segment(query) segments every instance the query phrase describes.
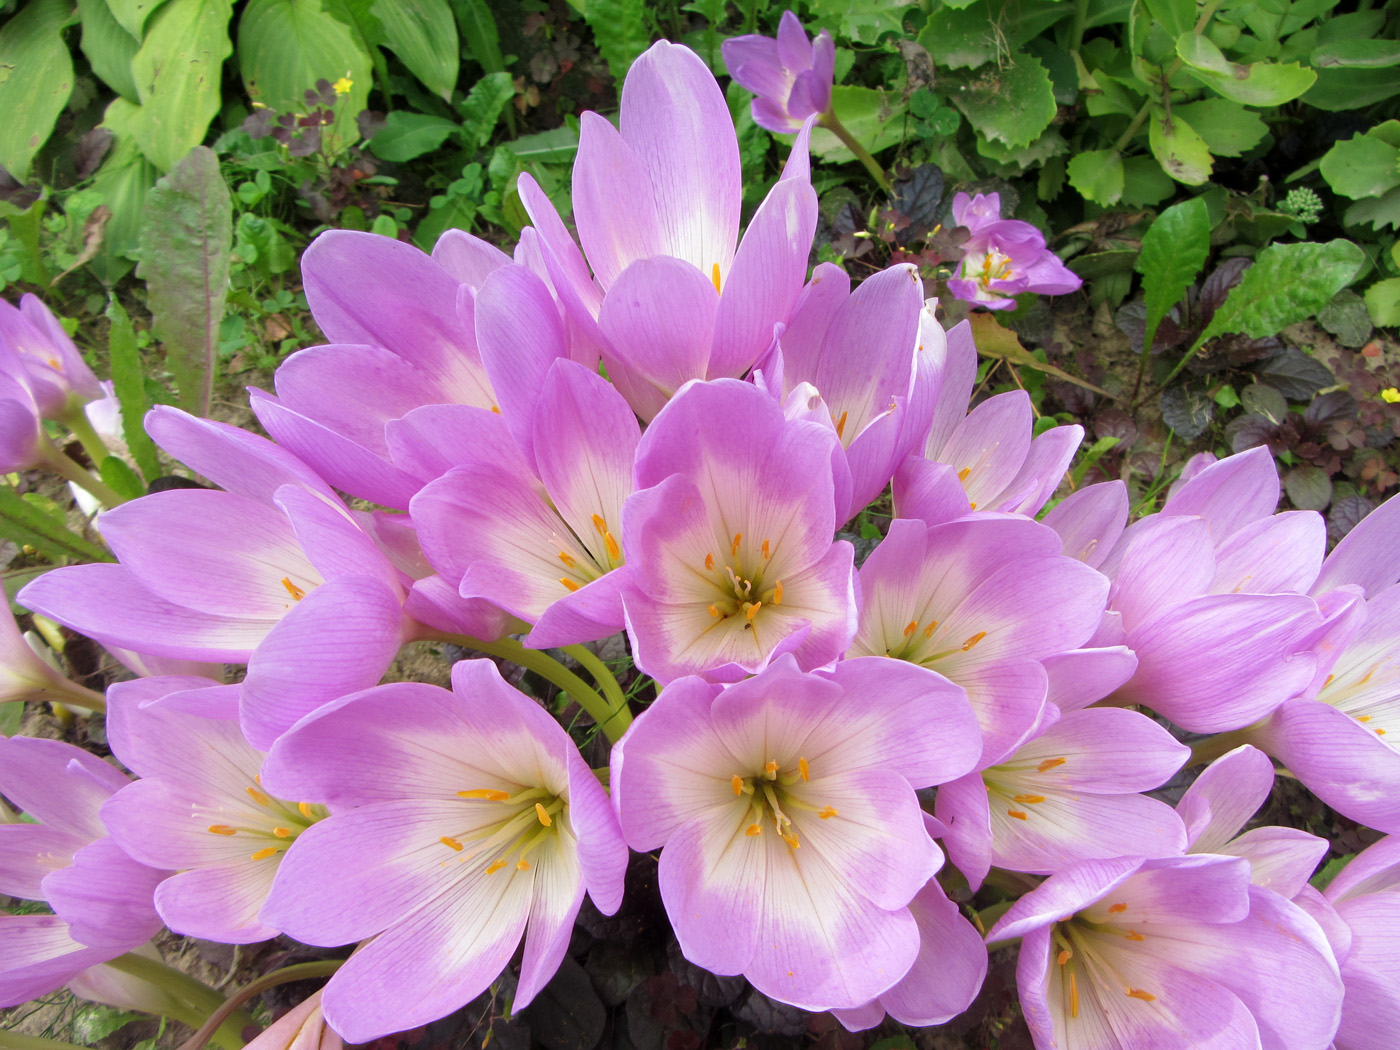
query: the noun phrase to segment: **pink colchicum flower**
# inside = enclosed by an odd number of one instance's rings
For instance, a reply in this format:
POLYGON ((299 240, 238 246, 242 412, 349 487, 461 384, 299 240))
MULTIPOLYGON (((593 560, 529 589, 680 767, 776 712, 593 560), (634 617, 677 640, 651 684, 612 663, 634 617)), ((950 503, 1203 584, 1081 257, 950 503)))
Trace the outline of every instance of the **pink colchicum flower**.
POLYGON ((0 355, 15 354, 21 364, 40 414, 46 419, 62 420, 82 410, 82 406, 103 396, 102 387, 65 331, 42 300, 31 294, 25 294, 17 307, 0 299, 0 355))
POLYGON ((963 245, 964 255, 957 277, 948 280, 948 289, 954 296, 990 310, 1009 309, 1015 307, 1014 294, 1029 293, 1051 295, 1066 294, 1080 288, 1083 280, 1070 270, 1048 249, 1043 235, 1031 224, 1020 220, 1002 219, 999 193, 970 197, 965 192, 955 195, 952 209, 955 223, 969 229, 971 236, 963 245))
POLYGON ((743 87, 757 96, 751 104, 753 119, 759 126, 778 134, 796 133, 810 116, 821 116, 830 109, 834 74, 835 48, 830 34, 823 28, 814 39, 809 39, 797 16, 790 10, 782 14, 776 39, 756 34, 737 36, 723 42, 722 55, 731 76, 743 87))
POLYGON ((989 943, 1021 936, 1016 985, 1037 1050, 1193 1050, 1200 1047, 1325 1050, 1338 1025, 1343 989, 1336 962, 1323 931, 1306 912, 1279 895, 1250 884, 1250 864, 1242 858, 1200 855, 1163 859, 1123 858, 1080 862, 1057 873, 1017 901, 988 934, 989 943))
POLYGON ((1349 948, 1341 967, 1341 976, 1346 988, 1341 1023, 1333 1043, 1338 1050, 1388 1050, 1394 1041, 1394 1018, 1400 1015, 1400 963, 1395 948, 1400 941, 1400 839, 1392 836, 1375 843, 1357 855, 1330 881, 1323 894, 1350 932, 1349 948))
MULTIPOLYGON (((615 746, 612 767, 612 794, 628 844, 640 851, 661 850, 659 884, 664 904, 686 958, 716 974, 744 974, 764 995, 812 1010, 861 1007, 885 993, 909 971, 920 951, 920 928, 909 907, 940 866, 942 857, 927 833, 914 789, 946 781, 970 769, 981 749, 975 722, 962 691, 931 671, 884 659, 846 659, 829 672, 803 674, 789 655, 755 677, 725 688, 691 676, 669 684, 615 746)), ((955 953, 959 967, 977 968, 979 960, 955 953)))
POLYGON ((329 981, 322 1000, 327 1021, 346 1042, 364 1042, 438 1019, 476 997, 496 979, 524 938, 524 952, 514 1005, 525 1006, 552 976, 564 955, 585 890, 605 914, 620 904, 627 853, 607 796, 565 732, 537 703, 506 684, 490 660, 456 663, 451 692, 425 684, 395 683, 344 697, 305 719, 275 744, 262 771, 267 792, 326 804, 334 814, 301 833, 284 857, 261 921, 309 944, 338 945, 369 939, 329 981))
POLYGON ((305 1000, 287 1012, 248 1044, 246 1050, 342 1050, 343 1040, 326 1023, 321 1004, 322 990, 318 989, 305 1000))
POLYGON ((852 546, 844 541, 833 542, 839 491, 848 491, 850 482, 837 436, 829 424, 786 419, 778 402, 756 387, 733 379, 689 384, 661 412, 641 437, 635 467, 636 490, 623 505, 622 545, 629 575, 622 597, 637 666, 662 683, 693 673, 728 682, 759 671, 781 653, 792 652, 804 670, 822 666, 843 654, 856 629, 852 546))

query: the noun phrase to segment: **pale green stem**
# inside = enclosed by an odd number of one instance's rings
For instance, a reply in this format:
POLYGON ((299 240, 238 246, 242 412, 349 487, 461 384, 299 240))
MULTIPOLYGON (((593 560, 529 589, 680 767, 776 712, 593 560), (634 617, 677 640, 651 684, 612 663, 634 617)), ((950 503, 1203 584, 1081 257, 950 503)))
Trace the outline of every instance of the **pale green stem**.
POLYGON ((616 742, 631 723, 631 715, 625 704, 625 697, 620 707, 613 707, 581 678, 543 651, 524 647, 519 641, 507 637, 495 642, 489 642, 464 635, 441 634, 435 638, 508 660, 527 670, 533 671, 565 692, 589 714, 603 731, 610 742, 616 742))
POLYGON ((601 688, 604 697, 613 713, 610 718, 614 719, 625 713, 628 725, 631 720, 626 698, 616 678, 606 664, 595 654, 585 646, 579 645, 562 646, 562 651, 574 659, 587 670, 601 688))
POLYGON ((0 1050, 85 1050, 76 1044, 48 1038, 23 1034, 9 1031, 0 1031, 0 1050))
MULTIPOLYGON (((128 953, 110 961, 107 965, 157 986, 171 995, 175 1000, 188 1006, 190 1010, 172 1014, 177 1020, 197 1029, 210 1017, 226 1005, 225 997, 217 991, 192 977, 158 961, 134 954, 128 953)), ((228 1050, 239 1050, 244 1044, 241 1033, 245 1028, 257 1025, 252 1017, 242 1010, 235 1010, 226 1014, 213 1038, 214 1042, 228 1050)))
POLYGON ((41 437, 37 450, 39 460, 36 465, 53 471, 68 481, 75 483, 93 496, 107 508, 115 507, 125 502, 124 498, 61 451, 46 437, 41 437))
POLYGON ((1183 768, 1187 768, 1210 763, 1238 747, 1251 741, 1251 731, 1253 727, 1246 728, 1218 734, 1198 742, 1192 746, 1191 754, 1183 768))
POLYGON ((81 406, 73 409, 62 421, 77 439, 95 466, 100 470, 101 464, 111 453, 92 426, 81 406))
POLYGON ((864 166, 884 191, 890 194, 892 187, 883 169, 871 154, 844 126, 832 110, 829 110, 819 118, 818 124, 830 131, 847 147, 864 166))
POLYGON ((1089 10, 1089 0, 1076 0, 1076 7, 1070 41, 1070 50, 1077 53, 1081 48, 1089 10))
POLYGON ((271 987, 290 982, 330 976, 343 965, 344 960, 324 960, 297 964, 282 968, 255 980, 222 1004, 179 1050, 200 1050, 210 1040, 218 1041, 218 1033, 238 1016, 248 1016, 238 1008, 244 1003, 271 987))

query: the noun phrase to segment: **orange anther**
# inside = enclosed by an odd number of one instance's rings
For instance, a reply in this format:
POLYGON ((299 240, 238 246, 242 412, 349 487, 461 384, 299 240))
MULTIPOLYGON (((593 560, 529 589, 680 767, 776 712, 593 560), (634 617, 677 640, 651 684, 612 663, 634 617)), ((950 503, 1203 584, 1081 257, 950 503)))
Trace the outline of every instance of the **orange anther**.
POLYGON ((232 836, 237 834, 236 829, 230 826, 221 824, 208 826, 208 832, 219 835, 228 836, 232 836))
POLYGON ((299 601, 305 597, 306 592, 301 588, 292 582, 289 577, 283 577, 280 582, 294 600, 299 601))
POLYGON ((559 583, 565 587, 567 591, 574 592, 580 589, 580 584, 569 578, 559 578, 559 583))
POLYGON ((269 858, 279 853, 280 851, 279 847, 270 846, 251 854, 250 859, 256 861, 269 858))
POLYGON ((442 836, 439 841, 443 844, 456 851, 461 852, 464 848, 463 844, 454 838, 446 836, 442 836))
POLYGON ((1028 814, 1022 811, 1016 810, 1008 810, 1007 812, 1010 817, 1021 820, 1028 820, 1029 818, 1028 814))

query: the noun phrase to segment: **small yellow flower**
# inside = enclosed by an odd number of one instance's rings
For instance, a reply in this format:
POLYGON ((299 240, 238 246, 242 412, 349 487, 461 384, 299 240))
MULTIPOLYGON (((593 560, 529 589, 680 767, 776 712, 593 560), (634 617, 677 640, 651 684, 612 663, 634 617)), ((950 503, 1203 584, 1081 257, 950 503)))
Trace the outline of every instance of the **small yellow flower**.
POLYGON ((337 95, 344 95, 349 93, 353 86, 353 81, 347 76, 343 76, 333 83, 333 89, 337 95))
POLYGON ((1395 387, 1390 387, 1381 391, 1380 395, 1383 400, 1389 403, 1400 403, 1400 390, 1395 387))

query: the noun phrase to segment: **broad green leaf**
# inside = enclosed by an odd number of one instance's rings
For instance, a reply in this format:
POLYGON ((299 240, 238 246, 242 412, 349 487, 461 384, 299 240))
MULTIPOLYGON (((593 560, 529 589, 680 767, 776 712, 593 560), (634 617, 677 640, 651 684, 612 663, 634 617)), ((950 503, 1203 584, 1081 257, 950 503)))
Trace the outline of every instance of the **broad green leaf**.
POLYGON ((167 0, 106 0, 107 5, 118 24, 130 35, 138 41, 143 40, 145 23, 151 14, 167 0))
POLYGON ((1176 194, 1178 186, 1162 169, 1155 157, 1148 155, 1125 157, 1123 163, 1125 184, 1120 204, 1130 207, 1154 206, 1176 194))
POLYGON ((1351 205, 1344 214, 1343 220, 1344 226, 1370 225, 1373 230, 1379 231, 1385 227, 1400 229, 1400 187, 1396 187, 1379 198, 1363 199, 1351 205))
POLYGON ((1124 189, 1124 169, 1122 156, 1117 150, 1109 149, 1078 154, 1069 161, 1067 171, 1070 184, 1087 199, 1105 206, 1117 203, 1124 189))
POLYGON ((502 72, 505 68, 496 21, 486 0, 453 0, 453 6, 459 28, 465 44, 472 56, 485 72, 502 72))
POLYGON ((95 175, 92 188, 113 212, 105 228, 102 251, 89 265, 95 276, 109 286, 130 271, 139 246, 146 197, 159 172, 145 157, 129 130, 127 122, 140 108, 120 96, 110 103, 104 117, 103 125, 111 129, 116 137, 113 149, 95 175))
POLYGON ((986 66, 953 94, 953 101, 976 129, 988 138, 1014 148, 1029 145, 1047 128, 1057 112, 1052 85, 1045 67, 1030 54, 1018 53, 1002 67, 986 66))
MULTIPOLYGON (((903 144, 906 107, 895 94, 862 87, 839 85, 832 89, 832 108, 848 131, 870 152, 874 153, 903 144)), ((811 149, 828 163, 841 163, 855 159, 852 153, 828 130, 819 127, 812 130, 811 149)), ((791 141, 791 137, 784 137, 783 141, 791 141)))
POLYGON ((456 85, 460 63, 457 29, 452 12, 445 0, 374 0, 372 11, 382 25, 385 36, 385 44, 424 85, 448 102, 456 85))
POLYGON ((109 364, 116 398, 120 406, 124 438, 138 468, 148 483, 162 474, 155 445, 144 429, 144 417, 149 405, 145 384, 145 371, 131 322, 118 300, 114 297, 109 300, 107 315, 110 321, 109 344, 109 364))
POLYGON ((991 141, 980 135, 976 136, 976 147, 979 154, 1001 164, 1015 165, 1022 173, 1033 167, 1039 168, 1051 158, 1069 152, 1069 146, 1057 129, 1049 128, 1035 141, 1027 146, 1013 148, 991 141))
POLYGON ((1191 31, 1197 18, 1197 9, 1195 0, 1146 0, 1146 5, 1153 18, 1174 39, 1187 32, 1191 31))
POLYGON ((70 530, 60 518, 21 496, 10 485, 0 484, 0 537, 24 545, 30 545, 52 559, 78 559, 84 561, 113 561, 112 556, 103 548, 70 530))
POLYGON ((202 140, 221 103, 220 81, 223 60, 233 51, 228 31, 232 0, 168 0, 152 17, 141 47, 132 61, 132 72, 141 105, 141 116, 132 129, 143 152, 159 169, 168 170, 202 140))
POLYGON ((1334 191, 1352 199, 1381 196, 1400 184, 1400 149, 1370 132, 1354 135, 1350 140, 1336 142, 1320 161, 1320 172, 1334 191))
POLYGON ((1321 45, 1311 52, 1310 63, 1316 69, 1339 67, 1384 68, 1400 65, 1400 42, 1392 40, 1366 39, 1349 39, 1321 45))
POLYGON ((521 137, 504 144, 514 155, 522 160, 533 160, 564 163, 572 160, 576 154, 579 140, 577 130, 566 125, 551 130, 521 137))
POLYGON ((473 87, 459 108, 463 116, 463 132, 469 144, 478 147, 485 146, 491 136, 502 111, 515 94, 512 78, 508 72, 486 74, 473 87))
MULTIPOLYGON (((846 37, 859 44, 876 44, 884 33, 903 34, 903 13, 914 5, 908 0, 811 0, 810 6, 812 10, 810 22, 813 26, 824 25, 834 33, 846 37)), ((590 8, 597 0, 588 0, 590 8)))
POLYGON ((374 155, 384 160, 395 162, 407 161, 437 149, 453 134, 459 130, 460 125, 455 121, 432 115, 396 109, 387 115, 383 126, 370 141, 369 148, 374 155))
POLYGON ((1316 84, 1302 97, 1304 102, 1327 111, 1343 111, 1363 108, 1400 94, 1400 77, 1393 68, 1335 67, 1319 69, 1316 84))
POLYGON ((146 487, 139 476, 117 455, 109 455, 101 462, 99 473, 102 482, 127 501, 146 495, 146 487))
POLYGON ((1135 268, 1143 277, 1144 302, 1146 310, 1146 327, 1143 346, 1146 350, 1152 346, 1157 328, 1174 304, 1178 302, 1204 266, 1209 252, 1210 224, 1205 200, 1194 198, 1167 209, 1160 214, 1143 237, 1142 247, 1135 268))
POLYGON ((300 112, 305 108, 304 93, 323 78, 333 83, 344 76, 353 82, 350 91, 338 104, 334 135, 342 141, 358 140, 355 118, 366 106, 371 81, 371 61, 345 24, 327 12, 319 0, 250 0, 242 15, 238 31, 238 58, 245 85, 251 98, 282 112, 300 112))
POLYGON ((998 52, 998 37, 984 7, 980 5, 966 10, 955 9, 945 4, 930 15, 918 38, 918 43, 928 50, 939 68, 975 68, 996 59, 998 52))
POLYGON ((1164 111, 1154 107, 1149 122, 1149 139, 1152 151, 1164 170, 1174 179, 1188 185, 1200 185, 1208 180, 1212 167, 1212 157, 1204 139, 1175 110, 1169 118, 1164 111))
POLYGON ((1263 140, 1268 131, 1267 127, 1257 114, 1236 102, 1221 98, 1211 98, 1196 102, 1173 106, 1173 116, 1181 115, 1200 136, 1214 156, 1236 157, 1251 149, 1263 140))
POLYGON ((1383 327, 1391 327, 1400 325, 1400 278, 1390 278, 1378 282, 1367 289, 1364 298, 1367 309, 1374 324, 1383 327))
POLYGON ((615 80, 621 84, 630 65, 651 43, 644 0, 588 0, 584 13, 586 21, 593 30, 598 48, 615 80))
POLYGON ((30 0, 0 28, 0 135, 0 163, 20 182, 27 180, 34 155, 47 140, 72 91, 74 79, 72 60, 60 32, 72 8, 66 0, 30 0))
POLYGON ((132 61, 140 47, 139 41, 124 29, 113 16, 106 0, 77 0, 81 23, 81 48, 94 73, 115 91, 133 102, 139 100, 136 83, 132 73, 132 61))
POLYGON ((1223 96, 1238 102, 1258 106, 1275 106, 1299 97, 1313 85, 1317 78, 1315 72, 1296 63, 1281 64, 1259 63, 1249 65, 1231 62, 1209 38, 1186 32, 1177 41, 1177 52, 1191 76, 1223 96))
POLYGON ((219 334, 227 294, 232 237, 232 200, 213 151, 201 146, 196 148, 153 188, 148 199, 138 275, 147 281, 147 303, 151 311, 153 333, 164 343, 167 364, 177 384, 179 406, 195 415, 208 415, 219 334))

